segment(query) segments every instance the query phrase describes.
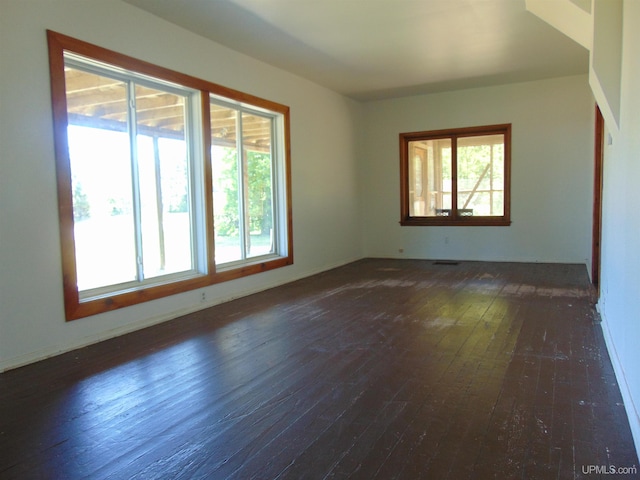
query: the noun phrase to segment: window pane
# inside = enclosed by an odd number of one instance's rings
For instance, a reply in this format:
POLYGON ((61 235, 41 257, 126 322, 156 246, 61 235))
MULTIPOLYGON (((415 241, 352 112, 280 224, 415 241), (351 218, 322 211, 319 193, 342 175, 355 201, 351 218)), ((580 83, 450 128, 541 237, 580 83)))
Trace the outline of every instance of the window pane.
POLYGON ((212 163, 214 210, 215 263, 222 264, 242 259, 240 213, 238 174, 237 126, 237 111, 227 107, 211 104, 210 109, 211 121, 212 163))
POLYGON ((79 291, 136 280, 136 262, 130 148, 127 131, 127 96, 125 83, 102 76, 66 67, 65 72, 66 90, 69 125, 67 129, 72 180, 75 250, 78 287, 79 291))
POLYGON ((248 242, 247 256, 250 257, 273 253, 273 227, 271 149, 271 119, 250 114, 244 113, 242 117, 244 154, 246 161, 244 179, 246 186, 245 200, 246 206, 245 230, 248 242))
POLYGON ((185 139, 185 97, 136 84, 137 151, 140 203, 143 278, 149 278, 193 269, 192 234, 189 196, 188 165, 188 154, 185 139))
POLYGON ((458 211, 461 216, 504 216, 504 210, 502 201, 504 188, 504 135, 486 135, 485 136, 465 137, 458 139, 457 161, 458 189, 458 211))
POLYGON ((451 139, 437 139, 435 140, 413 141, 409 142, 409 212, 411 216, 451 216, 452 166, 451 139))

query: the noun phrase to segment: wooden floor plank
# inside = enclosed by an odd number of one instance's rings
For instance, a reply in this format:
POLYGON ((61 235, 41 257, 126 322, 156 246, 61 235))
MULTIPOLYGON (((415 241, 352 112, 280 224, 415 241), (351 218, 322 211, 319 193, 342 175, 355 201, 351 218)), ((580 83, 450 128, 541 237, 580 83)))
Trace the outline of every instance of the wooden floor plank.
POLYGON ((589 465, 633 466, 638 464, 622 400, 600 330, 584 266, 461 262, 457 265, 437 265, 429 261, 368 259, 215 307, 0 375, 0 479, 48 478, 135 479, 163 478, 296 479, 382 479, 587 478, 582 469, 589 465))

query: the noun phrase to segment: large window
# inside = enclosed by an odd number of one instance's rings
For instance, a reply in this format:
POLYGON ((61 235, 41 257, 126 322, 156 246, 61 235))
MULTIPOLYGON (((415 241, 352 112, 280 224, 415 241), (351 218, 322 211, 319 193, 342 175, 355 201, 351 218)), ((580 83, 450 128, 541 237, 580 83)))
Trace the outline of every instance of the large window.
POLYGON ((48 31, 55 135, 66 315, 69 320, 271 269, 292 263, 287 107, 152 65, 52 32, 48 31))
POLYGON ((400 134, 401 178, 401 225, 466 225, 505 226, 510 224, 510 148, 511 126, 507 124, 451 130, 406 133, 400 134))

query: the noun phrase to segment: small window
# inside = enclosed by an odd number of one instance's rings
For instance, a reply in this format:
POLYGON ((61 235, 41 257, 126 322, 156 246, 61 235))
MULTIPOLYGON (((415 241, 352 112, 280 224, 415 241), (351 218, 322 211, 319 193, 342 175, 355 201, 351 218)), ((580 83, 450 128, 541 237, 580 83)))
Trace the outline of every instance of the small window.
POLYGON ((401 225, 418 226, 445 225, 506 226, 510 224, 510 146, 511 124, 461 129, 406 133, 400 134, 401 178, 401 225))
POLYGON ((48 32, 54 124, 66 319, 74 319, 287 265, 293 263, 290 209, 289 111, 288 107, 127 57, 53 32, 48 32))

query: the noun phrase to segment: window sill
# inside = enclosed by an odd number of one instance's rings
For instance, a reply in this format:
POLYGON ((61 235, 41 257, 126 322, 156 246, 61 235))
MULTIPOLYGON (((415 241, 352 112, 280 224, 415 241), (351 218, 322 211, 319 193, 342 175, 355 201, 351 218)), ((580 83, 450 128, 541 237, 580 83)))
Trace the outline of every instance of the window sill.
POLYGON ((458 218, 436 217, 409 217, 400 221, 401 226, 511 226, 511 220, 503 217, 464 217, 458 218))

